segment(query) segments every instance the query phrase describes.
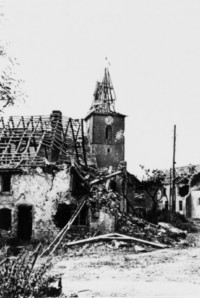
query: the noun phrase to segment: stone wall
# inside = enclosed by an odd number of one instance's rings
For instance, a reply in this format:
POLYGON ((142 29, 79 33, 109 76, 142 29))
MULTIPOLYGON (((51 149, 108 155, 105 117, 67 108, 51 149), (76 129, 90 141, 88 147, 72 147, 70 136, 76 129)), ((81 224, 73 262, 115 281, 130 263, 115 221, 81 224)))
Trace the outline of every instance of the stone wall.
POLYGON ((11 190, 9 194, 0 193, 0 209, 11 209, 11 229, 7 230, 0 230, 0 233, 9 237, 17 237, 19 230, 18 222, 19 208, 21 206, 28 206, 32 213, 32 231, 31 238, 41 239, 45 240, 55 236, 59 229, 55 225, 52 219, 53 215, 55 214, 58 203, 64 202, 69 204, 74 198, 71 197, 70 192, 70 176, 69 169, 65 168, 55 173, 45 173, 40 167, 35 170, 31 170, 26 173, 20 174, 13 174, 11 178, 11 190))

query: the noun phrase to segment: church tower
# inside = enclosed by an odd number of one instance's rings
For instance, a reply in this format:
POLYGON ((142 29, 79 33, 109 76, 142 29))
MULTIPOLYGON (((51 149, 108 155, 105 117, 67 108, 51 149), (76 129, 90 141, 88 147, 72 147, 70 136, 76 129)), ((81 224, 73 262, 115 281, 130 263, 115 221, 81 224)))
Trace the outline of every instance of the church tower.
POLYGON ((115 105, 116 97, 115 92, 113 87, 108 69, 106 67, 104 74, 102 82, 97 82, 93 100, 92 105, 85 119, 87 127, 87 134, 91 152, 96 156, 98 168, 106 167, 110 166, 117 167, 121 161, 124 161, 124 137, 125 119, 125 115, 120 114, 115 111, 115 105))

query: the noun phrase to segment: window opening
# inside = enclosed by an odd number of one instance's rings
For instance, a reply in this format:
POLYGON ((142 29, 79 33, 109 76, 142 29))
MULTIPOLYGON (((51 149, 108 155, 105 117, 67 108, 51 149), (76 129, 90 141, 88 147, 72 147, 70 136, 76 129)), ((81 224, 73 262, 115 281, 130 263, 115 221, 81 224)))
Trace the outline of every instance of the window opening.
POLYGON ((182 185, 184 186, 180 186, 178 190, 179 194, 181 197, 185 197, 189 192, 189 185, 182 185))
POLYGON ((183 202, 181 201, 179 201, 179 210, 182 211, 183 209, 183 202))
POLYGON ((117 184, 115 180, 111 180, 110 183, 109 188, 113 191, 115 192, 117 189, 117 184))
POLYGON ((1 189, 2 192, 10 192, 11 188, 11 175, 9 174, 2 174, 1 189))
POLYGON ((7 208, 4 208, 0 209, 0 229, 2 229, 9 230, 11 227, 11 210, 7 208))
POLYGON ((107 141, 110 142, 112 141, 112 126, 106 126, 105 135, 107 141))
POLYGON ((60 203, 62 204, 58 204, 57 211, 55 215, 54 216, 53 220, 56 226, 62 229, 68 222, 70 219, 72 214, 70 205, 64 204, 66 203, 60 203))
POLYGON ((168 201, 165 201, 165 209, 168 210, 168 201))
POLYGON ((162 195, 166 197, 166 188, 164 186, 163 188, 162 192, 163 191, 162 195))
POLYGON ((19 239, 24 240, 29 240, 31 239, 32 231, 32 206, 24 204, 18 206, 18 229, 17 234, 19 239))

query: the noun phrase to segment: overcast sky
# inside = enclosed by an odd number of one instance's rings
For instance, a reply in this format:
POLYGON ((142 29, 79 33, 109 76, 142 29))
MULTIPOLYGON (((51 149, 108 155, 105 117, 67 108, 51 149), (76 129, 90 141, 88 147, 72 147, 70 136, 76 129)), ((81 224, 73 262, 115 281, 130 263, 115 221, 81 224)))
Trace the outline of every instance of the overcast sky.
POLYGON ((4 4, 4 11, 6 19, 1 27, 1 33, 0 38, 3 43, 9 42, 9 50, 17 59, 20 64, 19 71, 20 77, 25 80, 25 87, 28 97, 26 101, 13 108, 7 109, 6 114, 48 114, 54 109, 61 110, 64 115, 76 118, 84 118, 91 104, 96 81, 102 79, 106 56, 111 63, 110 72, 117 97, 116 110, 126 115, 126 158, 129 170, 137 175, 139 164, 152 168, 169 168, 172 164, 173 132, 173 125, 177 124, 177 166, 200 163, 200 0, 182 0, 112 0, 16 0, 6 0, 4 4))

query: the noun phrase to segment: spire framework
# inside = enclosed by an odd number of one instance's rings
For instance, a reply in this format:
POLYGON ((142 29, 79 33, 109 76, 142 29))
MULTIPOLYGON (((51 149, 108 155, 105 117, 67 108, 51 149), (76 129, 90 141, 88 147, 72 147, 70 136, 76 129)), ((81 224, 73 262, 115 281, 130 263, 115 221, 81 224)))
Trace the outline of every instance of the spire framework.
POLYGON ((115 103, 116 97, 114 89, 112 83, 110 75, 108 68, 105 68, 104 76, 102 82, 97 82, 96 87, 94 94, 94 97, 91 109, 89 110, 94 110, 98 112, 109 113, 107 112, 115 113, 115 103))

